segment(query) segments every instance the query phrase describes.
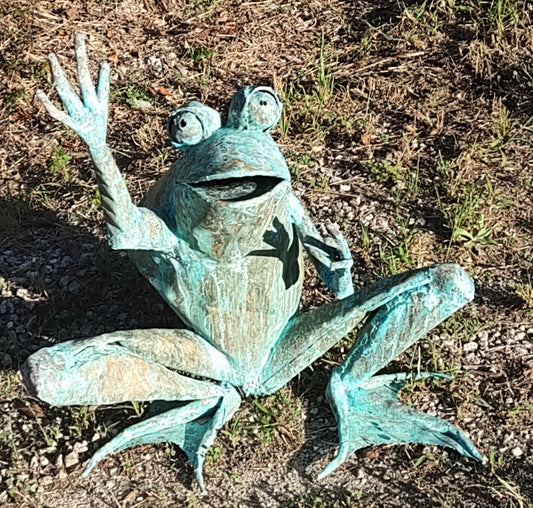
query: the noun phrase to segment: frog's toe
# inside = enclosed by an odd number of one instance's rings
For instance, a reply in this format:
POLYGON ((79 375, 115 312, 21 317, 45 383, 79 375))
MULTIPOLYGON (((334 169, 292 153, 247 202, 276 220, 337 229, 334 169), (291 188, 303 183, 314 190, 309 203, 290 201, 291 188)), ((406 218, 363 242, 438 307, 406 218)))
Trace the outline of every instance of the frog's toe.
POLYGON ((336 458, 318 475, 321 479, 332 472, 354 452, 361 448, 373 445, 411 442, 450 447, 467 457, 483 462, 483 458, 464 433, 451 424, 441 419, 411 408, 400 403, 397 398, 398 392, 404 384, 410 381, 426 377, 449 377, 437 374, 425 373, 415 376, 399 374, 375 376, 357 386, 349 384, 351 380, 334 371, 328 387, 327 396, 335 414, 338 426, 340 443, 336 458))
POLYGON ((217 432, 232 416, 240 404, 240 397, 234 387, 229 387, 225 391, 223 396, 182 403, 178 406, 151 417, 126 429, 97 451, 88 463, 81 476, 85 477, 104 458, 108 455, 136 445, 163 442, 171 442, 179 446, 187 455, 193 466, 196 479, 203 492, 205 488, 202 472, 202 468, 206 453, 216 437, 217 432))

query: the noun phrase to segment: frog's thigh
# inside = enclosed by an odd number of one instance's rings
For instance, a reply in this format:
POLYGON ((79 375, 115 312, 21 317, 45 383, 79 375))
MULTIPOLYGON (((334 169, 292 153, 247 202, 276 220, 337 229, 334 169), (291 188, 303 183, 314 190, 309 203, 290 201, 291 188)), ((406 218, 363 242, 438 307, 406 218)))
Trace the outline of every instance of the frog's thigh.
MULTIPOLYGON (((190 360, 193 368, 186 371, 208 369, 214 359, 209 356, 209 346, 204 346, 202 339, 185 334, 184 345, 169 344, 164 337, 179 337, 179 331, 159 330, 136 330, 107 334, 83 341, 68 341, 49 348, 44 348, 31 355, 21 370, 29 390, 42 400, 57 406, 74 404, 95 405, 134 400, 139 401, 162 400, 195 400, 221 395, 223 390, 218 384, 191 378, 174 371, 190 360), (171 369, 157 359, 163 356, 161 349, 166 342, 170 351, 166 357, 171 369)), ((218 368, 219 372, 226 368, 223 361, 218 368)))
POLYGON ((121 334, 117 342, 128 350, 142 357, 163 365, 169 368, 220 381, 232 382, 232 369, 226 357, 217 349, 204 339, 190 330, 182 329, 148 329, 144 330, 133 330, 108 334, 116 337, 121 334))
POLYGON ((442 264, 425 269, 432 279, 430 283, 406 293, 402 293, 382 307, 368 320, 358 334, 357 338, 344 363, 336 369, 342 377, 348 376, 356 379, 358 383, 368 379, 437 325, 473 299, 474 295, 474 284, 468 274, 458 265, 442 264))
POLYGON ((335 301, 308 312, 296 315, 290 322, 281 340, 274 350, 265 369, 258 393, 273 393, 318 358, 359 324, 366 316, 370 318, 359 335, 354 348, 345 363, 349 364, 358 355, 364 358, 376 354, 380 358, 379 366, 369 366, 375 372, 430 329, 473 298, 473 282, 459 266, 446 264, 434 266, 400 274, 380 281, 344 299, 335 301), (372 335, 378 327, 381 331, 379 339, 374 340, 372 335), (391 340, 387 335, 386 330, 390 333, 398 333, 397 337, 391 340), (376 346, 377 341, 382 341, 381 347, 376 346), (402 306, 394 310, 401 301, 402 306), (389 351, 386 356, 381 350, 389 351), (382 319, 390 314, 390 319, 382 319), (389 346, 389 341, 396 345, 389 346))

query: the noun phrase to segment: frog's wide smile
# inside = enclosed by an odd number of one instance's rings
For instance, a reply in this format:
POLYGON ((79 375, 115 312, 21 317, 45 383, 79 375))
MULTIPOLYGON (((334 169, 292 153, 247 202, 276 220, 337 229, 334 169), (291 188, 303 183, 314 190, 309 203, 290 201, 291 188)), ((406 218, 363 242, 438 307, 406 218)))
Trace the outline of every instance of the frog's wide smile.
POLYGON ((200 189, 203 194, 209 198, 227 202, 236 202, 249 200, 263 195, 269 192, 284 179, 271 176, 256 175, 256 176, 235 177, 218 179, 213 179, 189 184, 192 188, 200 189))

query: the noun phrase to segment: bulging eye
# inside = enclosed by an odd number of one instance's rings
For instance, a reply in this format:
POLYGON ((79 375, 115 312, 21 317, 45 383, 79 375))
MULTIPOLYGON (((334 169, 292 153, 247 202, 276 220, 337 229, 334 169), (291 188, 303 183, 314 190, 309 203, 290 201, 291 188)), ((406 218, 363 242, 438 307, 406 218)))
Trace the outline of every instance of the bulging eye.
POLYGON ((241 90, 233 97, 228 116, 227 126, 233 128, 267 131, 273 127, 278 121, 281 115, 282 105, 278 96, 274 90, 268 87, 248 87, 241 90))
POLYGON ((185 144, 192 145, 196 144, 203 139, 204 132, 203 127, 201 122, 194 113, 187 111, 178 111, 169 122, 169 134, 172 142, 177 145, 181 145, 185 144))
POLYGON ((221 122, 219 113, 213 109, 196 102, 191 102, 177 109, 170 114, 167 121, 167 129, 172 144, 177 148, 183 150, 195 145, 211 136, 211 134, 221 126, 221 122))

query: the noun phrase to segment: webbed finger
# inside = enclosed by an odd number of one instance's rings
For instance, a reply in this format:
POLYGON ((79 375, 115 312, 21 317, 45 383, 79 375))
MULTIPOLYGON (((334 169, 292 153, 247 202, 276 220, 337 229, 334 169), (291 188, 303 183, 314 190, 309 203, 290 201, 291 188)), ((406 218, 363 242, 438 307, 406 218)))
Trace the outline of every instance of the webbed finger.
POLYGON ((106 62, 101 62, 100 67, 98 82, 97 93, 98 100, 102 105, 107 105, 109 97, 110 79, 110 65, 106 62))
POLYGON ((332 271, 341 270, 349 270, 353 264, 353 260, 351 259, 342 259, 344 260, 336 261, 332 262, 330 268, 332 271))
POLYGON ((51 70, 54 82, 54 86, 63 104, 70 115, 76 119, 80 119, 84 117, 84 107, 79 97, 70 84, 55 55, 51 53, 48 58, 50 63, 51 70))
POLYGON ((68 127, 74 130, 76 130, 77 125, 74 119, 66 113, 60 110, 52 103, 48 97, 41 89, 36 91, 36 96, 43 105, 51 117, 67 126, 68 127))
POLYGON ((329 235, 337 241, 344 247, 348 248, 348 245, 337 223, 333 223, 329 221, 325 223, 325 227, 329 235))
POLYGON ((330 236, 325 240, 327 244, 335 248, 340 251, 343 259, 351 259, 351 255, 350 250, 348 244, 341 231, 339 227, 336 223, 326 222, 325 227, 327 231, 330 236))
POLYGON ((80 89, 84 104, 93 109, 97 106, 98 102, 94 85, 91 78, 88 61, 86 50, 86 38, 85 34, 77 33, 75 36, 75 51, 80 89))

